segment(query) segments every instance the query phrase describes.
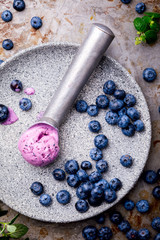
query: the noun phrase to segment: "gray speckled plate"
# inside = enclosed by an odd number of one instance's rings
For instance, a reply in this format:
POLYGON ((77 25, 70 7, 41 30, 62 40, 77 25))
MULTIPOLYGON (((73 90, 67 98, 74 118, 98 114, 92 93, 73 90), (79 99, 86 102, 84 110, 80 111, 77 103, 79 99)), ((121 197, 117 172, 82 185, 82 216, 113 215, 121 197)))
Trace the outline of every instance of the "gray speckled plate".
MULTIPOLYGON (((51 165, 43 168, 35 167, 24 161, 19 152, 17 147, 17 143, 20 136, 26 129, 36 122, 36 115, 45 109, 52 95, 56 89, 77 50, 77 45, 59 44, 49 44, 36 47, 24 51, 7 60, 0 68, 0 102, 14 109, 20 120, 9 126, 0 125, 0 199, 12 208, 25 215, 35 219, 51 222, 69 222, 81 220, 94 216, 110 208, 129 192, 137 180, 145 165, 149 153, 151 137, 151 128, 150 117, 147 104, 139 86, 127 71, 118 63, 110 57, 104 58, 80 94, 79 99, 84 99, 89 104, 94 104, 97 96, 103 93, 102 88, 106 80, 111 79, 115 81, 117 87, 135 95, 137 99, 137 103, 136 108, 141 112, 141 118, 145 124, 145 131, 137 134, 131 138, 124 136, 119 128, 108 125, 105 121, 106 110, 102 110, 97 117, 90 117, 87 113, 81 114, 77 113, 74 108, 72 108, 60 130, 60 146, 61 150, 60 155, 56 161, 51 165), (94 119, 99 120, 102 126, 101 133, 105 134, 109 140, 109 146, 103 152, 103 159, 107 160, 109 166, 109 170, 104 176, 108 181, 114 177, 120 178, 123 184, 123 188, 118 193, 118 198, 114 203, 110 204, 103 203, 100 207, 95 208, 91 207, 87 212, 82 214, 77 212, 74 207, 77 200, 75 189, 70 188, 65 182, 58 182, 53 179, 52 172, 54 168, 64 168, 65 161, 69 159, 75 159, 80 163, 84 160, 90 160, 89 153, 90 149, 94 147, 93 139, 96 135, 88 130, 88 122, 94 119), (21 111, 19 107, 19 100, 23 97, 28 97, 23 93, 16 93, 10 90, 10 82, 14 79, 20 79, 23 83, 24 88, 32 87, 36 90, 35 95, 29 96, 33 103, 33 107, 30 111, 26 112, 21 111), (53 199, 53 204, 49 207, 44 207, 40 205, 39 198, 33 195, 30 190, 30 185, 35 181, 40 181, 44 186, 45 192, 51 195, 53 199), (56 193, 62 189, 66 189, 70 192, 72 196, 70 204, 63 206, 56 201, 56 193), (134 159, 134 164, 130 169, 124 168, 120 163, 120 157, 124 154, 130 154, 134 159)), ((95 162, 91 160, 93 165, 93 169, 95 169, 95 162)))

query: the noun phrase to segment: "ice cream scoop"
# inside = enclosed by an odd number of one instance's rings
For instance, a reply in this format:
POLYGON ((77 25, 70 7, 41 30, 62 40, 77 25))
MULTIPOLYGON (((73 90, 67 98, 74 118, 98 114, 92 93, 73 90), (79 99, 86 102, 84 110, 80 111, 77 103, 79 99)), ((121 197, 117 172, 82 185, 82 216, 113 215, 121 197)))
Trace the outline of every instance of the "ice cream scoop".
POLYGON ((25 160, 33 165, 38 166, 44 166, 54 161, 58 155, 59 150, 58 141, 58 129, 65 118, 66 114, 76 99, 79 93, 89 78, 95 68, 98 64, 107 49, 114 38, 114 34, 107 26, 100 24, 93 24, 87 36, 82 44, 68 69, 63 78, 58 88, 50 102, 43 116, 40 120, 40 122, 36 124, 31 127, 23 134, 19 140, 18 147, 22 155, 25 160))

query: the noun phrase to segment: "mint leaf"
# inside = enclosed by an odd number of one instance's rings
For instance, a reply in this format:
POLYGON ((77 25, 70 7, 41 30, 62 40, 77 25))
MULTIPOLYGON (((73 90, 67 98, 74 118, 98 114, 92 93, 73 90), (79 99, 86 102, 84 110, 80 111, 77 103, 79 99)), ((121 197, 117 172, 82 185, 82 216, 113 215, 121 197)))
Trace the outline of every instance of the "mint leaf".
POLYGON ((25 235, 28 231, 28 227, 22 224, 15 224, 11 226, 15 226, 16 228, 15 232, 11 233, 10 236, 12 238, 16 238, 17 239, 25 235))
POLYGON ((158 33, 160 29, 160 27, 159 23, 152 21, 151 21, 150 25, 150 29, 156 31, 154 32, 158 33))
POLYGON ((2 210, 4 211, 0 211, 0 217, 1 217, 7 214, 9 212, 6 210, 2 210))
POLYGON ((146 42, 149 44, 154 43, 157 39, 157 33, 153 30, 149 30, 145 32, 146 42))
POLYGON ((160 18, 160 13, 150 12, 145 12, 144 14, 150 17, 155 18, 160 18))
POLYGON ((8 224, 10 225, 14 223, 15 221, 19 216, 19 214, 17 214, 8 224))
POLYGON ((139 18, 135 18, 133 22, 134 23, 134 27, 135 27, 137 31, 144 32, 148 30, 148 28, 147 24, 143 19, 138 17, 139 18))
POLYGON ((11 233, 15 232, 16 230, 16 226, 14 225, 7 225, 7 231, 11 233))
POLYGON ((147 16, 143 16, 142 18, 144 22, 145 21, 148 26, 152 20, 151 17, 147 16))

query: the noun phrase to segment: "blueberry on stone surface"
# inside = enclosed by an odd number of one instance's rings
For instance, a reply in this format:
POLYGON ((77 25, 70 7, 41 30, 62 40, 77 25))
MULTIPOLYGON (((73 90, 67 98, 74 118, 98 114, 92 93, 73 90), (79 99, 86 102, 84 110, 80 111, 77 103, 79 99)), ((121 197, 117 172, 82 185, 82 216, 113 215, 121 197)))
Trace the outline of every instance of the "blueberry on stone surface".
POLYGON ((109 214, 109 218, 111 222, 117 225, 121 223, 123 219, 123 218, 120 212, 116 211, 114 211, 109 214))
POLYGON ((117 178, 112 178, 114 179, 111 179, 110 183, 109 181, 110 188, 114 190, 115 191, 116 191, 120 190, 122 186, 122 182, 117 178))
POLYGON ((54 175, 52 176, 56 179, 54 180, 63 181, 65 178, 65 172, 61 169, 55 169, 52 174, 54 175))
POLYGON ((50 195, 46 194, 44 194, 40 195, 39 203, 40 201, 41 205, 46 206, 50 206, 52 202, 52 199, 50 195))
POLYGON ((83 213, 87 211, 88 211, 89 207, 89 205, 87 201, 85 200, 80 199, 80 200, 77 201, 75 205, 76 210, 79 212, 83 213))
POLYGON ((106 189, 104 192, 104 198, 107 203, 111 203, 115 201, 117 198, 116 192, 114 190, 110 189, 106 189))
POLYGON ((135 128, 133 124, 129 124, 126 128, 122 128, 122 133, 126 136, 130 137, 134 136, 135 132, 135 128))
POLYGON ((138 240, 138 232, 134 229, 130 229, 126 234, 127 239, 130 240, 138 240))
POLYGON ((131 94, 126 94, 126 97, 124 98, 124 102, 127 106, 128 107, 133 107, 136 103, 136 98, 131 94))
POLYGON ((87 112, 90 116, 97 116, 99 111, 98 112, 98 107, 95 105, 90 105, 89 107, 88 105, 87 112))
POLYGON ((94 143, 97 148, 102 149, 106 147, 107 147, 108 143, 108 140, 106 136, 102 134, 98 135, 94 138, 94 143))
POLYGON ((25 2, 22 0, 14 0, 13 4, 13 8, 18 11, 19 11, 19 12, 24 10, 25 8, 25 2))
POLYGON ((139 119, 140 118, 140 114, 139 113, 134 107, 131 107, 127 109, 127 114, 131 119, 131 120, 135 121, 139 119))
POLYGON ((135 9, 137 13, 141 14, 145 11, 146 7, 145 3, 141 2, 137 4, 136 5, 135 9))
POLYGON ((92 172, 89 176, 89 180, 91 183, 95 183, 102 179, 102 176, 100 172, 99 171, 96 171, 92 172))
POLYGON ((118 223, 118 229, 122 232, 126 233, 127 232, 131 229, 130 223, 126 220, 122 220, 120 223, 119 225, 118 223))
POLYGON ((95 217, 95 221, 99 224, 103 224, 105 221, 105 217, 104 213, 102 213, 100 214, 95 217))
POLYGON ((78 170, 76 174, 80 182, 84 182, 88 180, 88 175, 85 170, 79 169, 81 170, 78 170))
POLYGON ((105 119, 108 124, 112 125, 116 125, 118 122, 118 114, 116 113, 111 112, 113 111, 108 111, 106 114, 105 119))
POLYGON ((11 12, 8 10, 6 10, 2 12, 1 17, 3 21, 7 22, 11 21, 13 16, 11 12))
POLYGON ((160 240, 160 233, 159 233, 155 236, 154 240, 160 240))
POLYGON ((130 168, 132 166, 133 162, 133 160, 131 156, 129 155, 123 155, 122 157, 121 155, 120 162, 122 165, 123 166, 127 168, 130 168))
POLYGON ((145 70, 144 68, 143 75, 143 79, 148 82, 152 82, 156 79, 157 75, 156 71, 152 68, 146 68, 145 70))
POLYGON ((125 4, 128 4, 132 1, 130 0, 121 0, 121 2, 125 4))
POLYGON ((137 211, 139 211, 141 213, 145 213, 149 211, 149 204, 147 200, 141 200, 137 202, 136 205, 137 211))
POLYGON ((96 240, 97 239, 98 229, 97 231, 96 227, 90 225, 85 227, 84 227, 82 231, 82 235, 85 240, 96 240))
POLYGON ((144 171, 142 175, 144 181, 149 184, 153 184, 156 183, 157 179, 158 181, 158 176, 156 172, 152 170, 146 170, 148 171, 144 171))
POLYGON ((141 228, 138 232, 138 236, 140 240, 149 240, 150 238, 150 233, 148 229, 144 228, 142 230, 141 228))
POLYGON ((109 107, 111 111, 117 112, 121 109, 123 108, 124 104, 123 100, 117 99, 112 99, 109 104, 109 107))
POLYGON ((159 232, 160 232, 160 217, 157 217, 153 219, 151 223, 152 228, 159 232))
POLYGON ((157 186, 153 189, 152 194, 154 197, 155 198, 159 200, 160 200, 160 186, 157 186))
POLYGON ((74 174, 79 170, 79 166, 77 161, 75 160, 68 160, 65 164, 65 171, 69 174, 74 174))
POLYGON ((109 100, 107 96, 105 95, 101 95, 97 97, 96 100, 96 104, 98 108, 102 108, 103 109, 107 108, 109 104, 109 100))
POLYGON ((0 105, 0 123, 2 123, 7 120, 7 119, 9 115, 9 111, 7 107, 5 105, 1 104, 0 105))
POLYGON ((99 172, 103 173, 107 171, 108 169, 108 163, 104 160, 100 160, 96 162, 96 168, 99 172))
POLYGON ((87 111, 87 109, 88 105, 87 105, 86 101, 82 100, 78 100, 80 101, 77 101, 75 106, 77 111, 78 112, 82 113, 87 111))
POLYGON ((90 150, 90 154, 89 154, 91 159, 96 161, 101 160, 103 156, 102 151, 98 148, 93 148, 90 150))
POLYGON ((0 63, 1 65, 4 61, 0 59, 0 63))
POLYGON ((112 230, 108 227, 104 227, 100 228, 98 232, 98 236, 100 240, 110 240, 111 239, 113 235, 112 230))
POLYGON ((81 164, 81 168, 84 170, 88 170, 92 168, 92 165, 90 161, 83 161, 81 164))
POLYGON ((42 24, 42 21, 40 17, 35 16, 35 17, 32 18, 30 24, 31 22, 31 26, 35 29, 37 30, 37 29, 41 28, 42 24))
POLYGON ((3 39, 2 46, 5 50, 11 50, 12 49, 14 45, 12 41, 13 40, 7 39, 5 39, 4 41, 3 39))
POLYGON ((123 116, 119 117, 118 121, 118 125, 120 128, 124 128, 128 127, 129 123, 130 125, 130 120, 128 116, 126 115, 121 115, 123 116))
POLYGON ((126 94, 124 90, 115 90, 114 95, 114 96, 116 99, 120 99, 123 100, 126 94))
POLYGON ((115 84, 112 80, 108 80, 104 85, 103 88, 103 92, 106 94, 112 95, 114 92, 116 88, 115 84))
POLYGON ((75 174, 71 174, 67 176, 67 182, 70 187, 72 187, 76 188, 79 184, 79 179, 77 175, 75 174))
POLYGON ((18 92, 22 91, 23 88, 22 83, 20 80, 13 80, 10 85, 10 87, 14 92, 18 92))
POLYGON ((98 133, 100 131, 101 127, 100 123, 98 121, 94 120, 92 121, 90 121, 88 125, 88 127, 91 132, 98 133))
POLYGON ((57 201, 61 204, 65 205, 69 203, 71 198, 70 193, 66 190, 62 190, 58 192, 56 196, 57 201))
POLYGON ((125 200, 123 206, 124 204, 124 208, 129 211, 133 210, 135 205, 133 201, 131 200, 125 200))
POLYGON ((41 195, 43 192, 43 185, 39 182, 33 182, 30 188, 30 189, 34 195, 41 195))
POLYGON ((19 106, 23 111, 27 111, 31 109, 32 107, 32 103, 30 99, 26 98, 22 98, 19 102, 19 106))
POLYGON ((134 126, 136 131, 139 132, 143 131, 144 129, 144 123, 140 120, 138 120, 134 122, 134 126))

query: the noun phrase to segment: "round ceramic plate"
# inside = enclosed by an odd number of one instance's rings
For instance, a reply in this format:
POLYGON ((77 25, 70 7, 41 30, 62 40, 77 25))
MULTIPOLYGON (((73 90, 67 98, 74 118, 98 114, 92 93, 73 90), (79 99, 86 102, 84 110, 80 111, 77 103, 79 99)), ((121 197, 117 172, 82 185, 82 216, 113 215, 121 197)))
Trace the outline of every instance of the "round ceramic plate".
POLYGON ((108 110, 100 110, 98 117, 92 117, 85 113, 81 114, 77 112, 73 106, 60 129, 60 155, 54 163, 48 166, 42 168, 33 166, 24 161, 17 147, 18 140, 21 134, 29 127, 36 122, 36 118, 39 113, 44 111, 51 97, 54 93, 77 50, 78 46, 65 44, 47 44, 26 50, 14 56, 1 65, 0 70, 0 103, 4 104, 12 108, 20 119, 13 124, 8 126, 0 125, 0 199, 9 206, 19 212, 34 219, 51 222, 69 222, 81 220, 94 216, 110 208, 129 192, 139 177, 145 165, 149 153, 151 137, 151 128, 150 117, 147 104, 139 86, 127 71, 118 63, 113 59, 109 57, 104 57, 101 62, 80 94, 77 98, 86 100, 88 104, 95 104, 96 97, 103 93, 103 84, 110 79, 114 80, 118 89, 123 89, 127 92, 135 95, 137 100, 136 108, 140 111, 141 117, 145 125, 145 130, 141 133, 136 133, 135 136, 130 138, 123 135, 120 128, 108 125, 105 120, 105 115, 108 110), (103 152, 103 158, 108 162, 109 168, 107 173, 102 176, 108 181, 115 177, 119 178, 123 182, 123 187, 117 194, 117 200, 111 204, 104 203, 98 207, 90 207, 88 211, 82 214, 76 211, 75 204, 78 199, 76 195, 76 190, 68 186, 66 182, 59 182, 54 180, 52 173, 55 168, 60 168, 64 169, 65 162, 70 159, 75 159, 80 163, 85 160, 90 160, 93 165, 92 171, 95 171, 95 161, 92 161, 89 156, 90 149, 94 147, 94 138, 97 134, 91 133, 88 129, 88 123, 96 118, 101 124, 102 128, 100 133, 105 134, 109 140, 109 145, 103 152), (23 97, 28 96, 24 92, 18 93, 13 92, 10 88, 10 84, 13 79, 18 79, 22 81, 24 89, 32 86, 35 90, 35 94, 27 98, 31 99, 33 106, 31 110, 27 112, 22 111, 19 107, 19 100, 23 97), (35 181, 40 181, 44 186, 45 192, 52 196, 53 202, 51 206, 47 207, 43 207, 39 202, 39 197, 33 195, 30 189, 30 185, 35 181), (63 189, 69 190, 71 197, 71 202, 65 206, 59 204, 56 199, 57 192, 63 189), (120 163, 120 157, 125 154, 130 154, 134 160, 133 166, 129 169, 123 167, 120 163))

